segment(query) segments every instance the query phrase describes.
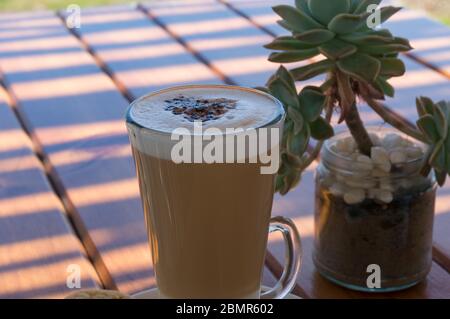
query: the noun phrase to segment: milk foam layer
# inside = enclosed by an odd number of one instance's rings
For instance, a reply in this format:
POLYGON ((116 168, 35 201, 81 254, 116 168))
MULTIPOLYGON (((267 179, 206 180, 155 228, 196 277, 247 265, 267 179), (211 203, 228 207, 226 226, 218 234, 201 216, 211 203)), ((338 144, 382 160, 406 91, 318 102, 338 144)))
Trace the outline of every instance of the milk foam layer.
MULTIPOLYGON (((176 115, 172 111, 168 110, 166 101, 181 96, 199 99, 217 99, 224 98, 237 101, 234 108, 230 109, 217 119, 202 122, 203 132, 209 128, 217 128, 225 134, 227 128, 234 129, 242 129, 244 133, 238 133, 230 134, 237 136, 245 133, 247 129, 256 128, 264 127, 270 129, 275 128, 282 129, 284 112, 282 105, 279 101, 269 95, 256 90, 230 86, 214 85, 200 86, 182 86, 161 91, 145 96, 132 103, 127 112, 127 127, 131 144, 141 152, 154 157, 171 160, 171 150, 178 141, 170 139, 175 129, 182 128, 186 129, 193 134, 195 124, 180 114, 176 115)), ((270 142, 270 147, 278 147, 270 142)), ((203 141, 203 146, 209 142, 203 141)))
POLYGON ((226 113, 216 119, 208 120, 202 123, 204 129, 212 127, 225 131, 226 128, 240 128, 244 129, 261 127, 267 124, 281 115, 282 111, 278 102, 269 96, 262 94, 256 93, 252 90, 240 89, 224 86, 207 86, 195 87, 189 86, 177 88, 167 90, 141 98, 133 104, 129 112, 131 120, 143 127, 161 132, 172 133, 174 129, 181 128, 186 128, 190 131, 193 131, 194 123, 182 114, 175 114, 171 111, 167 109, 168 101, 181 97, 203 100, 215 100, 223 98, 236 101, 236 105, 232 108, 226 110, 226 113))

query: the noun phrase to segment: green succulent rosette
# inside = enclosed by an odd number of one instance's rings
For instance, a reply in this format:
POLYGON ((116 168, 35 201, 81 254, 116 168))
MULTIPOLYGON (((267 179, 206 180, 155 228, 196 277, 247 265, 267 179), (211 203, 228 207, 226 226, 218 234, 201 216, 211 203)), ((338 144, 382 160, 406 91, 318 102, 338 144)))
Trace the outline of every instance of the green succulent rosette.
POLYGON ((323 111, 336 106, 341 110, 340 122, 344 121, 355 105, 358 97, 382 100, 387 96, 394 97, 395 90, 387 81, 393 77, 402 76, 405 72, 405 66, 398 54, 412 49, 409 40, 395 36, 387 29, 376 28, 368 23, 371 19, 382 24, 402 8, 392 6, 380 7, 381 0, 296 0, 295 6, 279 5, 272 8, 281 18, 278 23, 292 34, 278 37, 264 47, 274 51, 270 54, 269 60, 276 63, 291 63, 314 59, 307 64, 288 70, 282 67, 268 80, 265 90, 280 99, 285 106, 287 114, 281 155, 282 163, 277 177, 276 190, 283 194, 287 192, 298 183, 301 173, 310 162, 306 152, 311 138, 322 141, 332 136, 333 132, 328 119, 321 116, 323 111), (326 82, 320 87, 307 86, 297 95, 295 82, 308 80, 320 75, 326 75, 326 82))
POLYGON ((400 7, 387 6, 378 9, 378 13, 367 9, 377 7, 383 0, 296 0, 296 7, 281 5, 272 8, 282 19, 277 22, 293 35, 279 37, 265 47, 275 51, 270 56, 268 60, 279 63, 288 63, 297 62, 323 55, 325 59, 300 67, 291 70, 294 79, 300 81, 306 80, 325 73, 340 71, 348 77, 347 81, 358 81, 371 86, 378 91, 378 98, 385 95, 393 97, 395 89, 387 82, 391 77, 404 75, 405 71, 404 63, 398 57, 398 53, 408 51, 412 49, 408 40, 400 37, 393 36, 389 30, 369 27, 368 23, 373 15, 379 17, 379 24, 383 23, 400 10, 400 7))

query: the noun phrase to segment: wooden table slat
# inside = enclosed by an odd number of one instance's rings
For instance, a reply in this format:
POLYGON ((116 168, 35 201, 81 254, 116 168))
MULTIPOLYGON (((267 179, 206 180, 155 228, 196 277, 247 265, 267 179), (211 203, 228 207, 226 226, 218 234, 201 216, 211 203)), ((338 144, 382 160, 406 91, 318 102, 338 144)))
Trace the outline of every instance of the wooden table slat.
POLYGON ((42 165, 33 152, 30 140, 21 127, 8 103, 6 92, 0 86, 0 298, 36 298, 63 297, 71 291, 66 285, 68 265, 77 265, 81 272, 81 284, 85 287, 97 287, 99 283, 96 272, 86 257, 83 247, 73 231, 61 204, 59 200, 51 188, 45 175, 42 165))

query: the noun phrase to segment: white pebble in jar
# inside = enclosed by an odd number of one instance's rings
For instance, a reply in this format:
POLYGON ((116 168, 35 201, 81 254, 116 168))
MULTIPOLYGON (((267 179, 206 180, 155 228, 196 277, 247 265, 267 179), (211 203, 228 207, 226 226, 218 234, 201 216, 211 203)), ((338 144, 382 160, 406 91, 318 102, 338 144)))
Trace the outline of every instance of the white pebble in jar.
POLYGON ((406 153, 402 150, 394 150, 396 151, 392 151, 389 155, 389 158, 392 164, 396 165, 403 164, 407 161, 407 157, 406 153))
POLYGON ((373 145, 378 146, 381 144, 381 140, 379 136, 377 134, 373 133, 369 133, 369 136, 371 140, 373 145))
POLYGON ((330 190, 331 194, 338 197, 342 196, 345 192, 345 186, 343 184, 339 183, 335 183, 335 184, 331 186, 329 190, 330 190))
POLYGON ((351 138, 344 138, 346 139, 338 140, 336 143, 336 148, 338 153, 345 154, 350 154, 354 152, 356 147, 354 140, 351 138))
POLYGON ((392 202, 393 200, 393 196, 392 192, 390 192, 386 190, 380 190, 375 193, 375 198, 380 201, 386 204, 388 204, 392 202))
POLYGON ((371 157, 374 163, 377 164, 383 164, 389 161, 389 155, 387 151, 382 147, 372 147, 371 150, 371 157))
POLYGON ((365 197, 365 191, 362 189, 349 189, 344 195, 344 200, 347 204, 351 205, 360 203, 364 201, 365 197))
POLYGON ((424 154, 422 148, 415 146, 411 146, 413 147, 407 147, 406 150, 407 155, 409 159, 416 159, 421 158, 424 154))
POLYGON ((393 148, 402 146, 403 142, 403 138, 399 135, 394 133, 388 133, 383 139, 381 145, 386 149, 393 149, 393 148))

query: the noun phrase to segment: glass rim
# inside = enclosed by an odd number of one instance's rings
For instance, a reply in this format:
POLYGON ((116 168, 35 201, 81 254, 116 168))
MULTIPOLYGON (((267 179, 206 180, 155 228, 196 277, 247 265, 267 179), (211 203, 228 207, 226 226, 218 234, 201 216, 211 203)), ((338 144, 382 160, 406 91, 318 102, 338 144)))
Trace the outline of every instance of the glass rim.
MULTIPOLYGON (((131 115, 131 111, 134 106, 143 100, 160 95, 167 92, 185 89, 199 89, 203 88, 212 89, 217 89, 236 90, 248 92, 262 96, 263 96, 271 100, 278 106, 279 110, 278 114, 273 118, 272 118, 265 123, 256 127, 251 127, 237 131, 230 132, 226 133, 226 128, 222 134, 213 134, 210 136, 223 136, 227 135, 240 134, 250 130, 254 130, 269 127, 280 122, 284 121, 286 114, 282 102, 275 97, 268 93, 252 88, 234 85, 218 84, 192 84, 190 85, 183 85, 168 87, 143 95, 131 102, 126 111, 125 118, 127 124, 133 125, 142 130, 151 132, 152 134, 169 135, 173 134, 173 132, 162 131, 139 124, 131 115)), ((200 136, 200 134, 194 134, 192 131, 190 134, 186 134, 186 136, 200 136)), ((235 130, 240 128, 234 128, 235 130)), ((183 135, 182 133, 177 135, 183 135)))

